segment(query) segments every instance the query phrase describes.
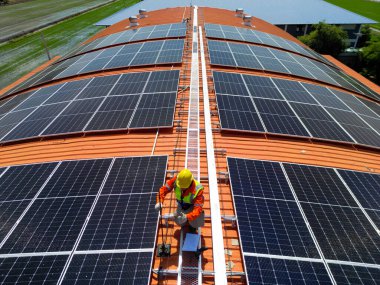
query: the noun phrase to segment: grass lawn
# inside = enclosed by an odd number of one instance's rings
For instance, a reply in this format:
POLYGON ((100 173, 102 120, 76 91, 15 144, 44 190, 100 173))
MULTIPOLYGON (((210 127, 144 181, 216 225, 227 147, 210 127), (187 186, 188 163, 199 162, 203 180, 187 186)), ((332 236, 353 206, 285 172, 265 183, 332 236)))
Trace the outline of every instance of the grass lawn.
MULTIPOLYGON (((94 26, 94 24, 104 18, 109 16, 122 9, 138 2, 138 0, 119 0, 110 4, 61 22, 43 30, 43 33, 47 43, 51 56, 62 55, 73 49, 80 43, 86 40, 91 36, 102 29, 104 27, 94 26)), ((42 44, 40 36, 40 31, 32 34, 16 39, 4 44, 0 45, 0 89, 8 85, 40 65, 48 59, 42 44)))
MULTIPOLYGON (((367 0, 325 0, 325 1, 353 12, 374 20, 375 21, 380 22, 380 2, 378 2, 367 0)), ((371 24, 371 26, 377 29, 380 29, 380 24, 371 24)))
POLYGON ((12 5, 2 6, 0 10, 0 40, 5 41, 15 35, 16 37, 21 35, 20 33, 26 34, 26 32, 31 32, 33 29, 40 28, 44 25, 61 20, 70 16, 97 6, 112 1, 110 0, 66 0, 62 1, 50 0, 36 0, 12 5))

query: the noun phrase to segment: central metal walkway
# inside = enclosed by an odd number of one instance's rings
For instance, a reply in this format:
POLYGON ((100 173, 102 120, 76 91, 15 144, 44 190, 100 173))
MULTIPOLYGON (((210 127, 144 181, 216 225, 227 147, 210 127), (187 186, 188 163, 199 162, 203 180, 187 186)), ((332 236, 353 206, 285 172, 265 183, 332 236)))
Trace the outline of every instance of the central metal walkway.
MULTIPOLYGON (((200 180, 200 154, 199 123, 199 70, 198 47, 198 8, 196 5, 193 10, 193 20, 192 43, 191 71, 190 90, 187 135, 186 156, 185 167, 192 171, 195 180, 200 180)), ((202 284, 202 259, 200 254, 197 258, 194 252, 182 252, 182 247, 184 234, 182 229, 180 240, 181 247, 179 255, 177 284, 202 284)), ((201 235, 201 228, 198 229, 198 234, 201 235)), ((200 240, 199 248, 201 245, 201 238, 200 240)))

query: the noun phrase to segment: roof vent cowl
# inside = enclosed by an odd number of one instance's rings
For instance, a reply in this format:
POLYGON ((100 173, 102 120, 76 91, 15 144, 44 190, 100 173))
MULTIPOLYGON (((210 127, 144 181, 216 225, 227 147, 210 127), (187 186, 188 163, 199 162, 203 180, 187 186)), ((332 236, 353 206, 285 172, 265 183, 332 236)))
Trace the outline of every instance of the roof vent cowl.
POLYGON ((139 25, 138 22, 138 18, 136 16, 132 16, 130 17, 129 18, 130 25, 131 27, 139 25))
POLYGON ((139 13, 140 19, 148 17, 147 12, 147 10, 145 9, 139 9, 139 13))
POLYGON ((236 11, 235 17, 236 15, 236 17, 243 18, 244 14, 244 9, 242 8, 237 8, 236 11))
POLYGON ((250 15, 245 15, 243 18, 244 25, 247 26, 251 26, 251 24, 252 16, 250 15))

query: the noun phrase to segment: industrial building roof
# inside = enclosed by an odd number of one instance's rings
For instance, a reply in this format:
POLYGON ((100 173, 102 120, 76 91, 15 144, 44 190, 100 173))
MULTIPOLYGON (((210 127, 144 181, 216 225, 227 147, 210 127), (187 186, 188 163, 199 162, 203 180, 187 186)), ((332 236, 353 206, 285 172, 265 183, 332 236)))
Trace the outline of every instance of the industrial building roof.
POLYGON ((138 26, 131 26, 127 18, 107 28, 78 47, 10 85, 0 97, 0 276, 2 283, 117 284, 312 284, 379 283, 380 257, 380 205, 380 88, 330 57, 317 54, 282 30, 258 18, 251 19, 255 26, 244 25, 243 20, 229 10, 188 6, 147 12, 147 17, 137 19, 138 26), (184 167, 189 168, 204 187, 204 203, 205 225, 198 231, 201 236, 198 253, 181 251, 187 230, 175 224, 172 216, 177 207, 175 195, 167 195, 161 216, 155 211, 156 193, 162 185, 184 167), (171 244, 171 256, 157 257, 158 245, 171 244))

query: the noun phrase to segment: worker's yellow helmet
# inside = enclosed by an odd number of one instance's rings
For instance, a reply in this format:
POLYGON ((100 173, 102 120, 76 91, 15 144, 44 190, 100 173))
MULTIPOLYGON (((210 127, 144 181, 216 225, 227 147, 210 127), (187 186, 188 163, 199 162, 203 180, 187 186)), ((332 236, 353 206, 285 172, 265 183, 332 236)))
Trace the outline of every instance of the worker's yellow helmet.
POLYGON ((185 169, 181 170, 177 177, 176 182, 177 186, 180 188, 188 188, 191 184, 193 180, 193 176, 190 170, 188 169, 185 169))

